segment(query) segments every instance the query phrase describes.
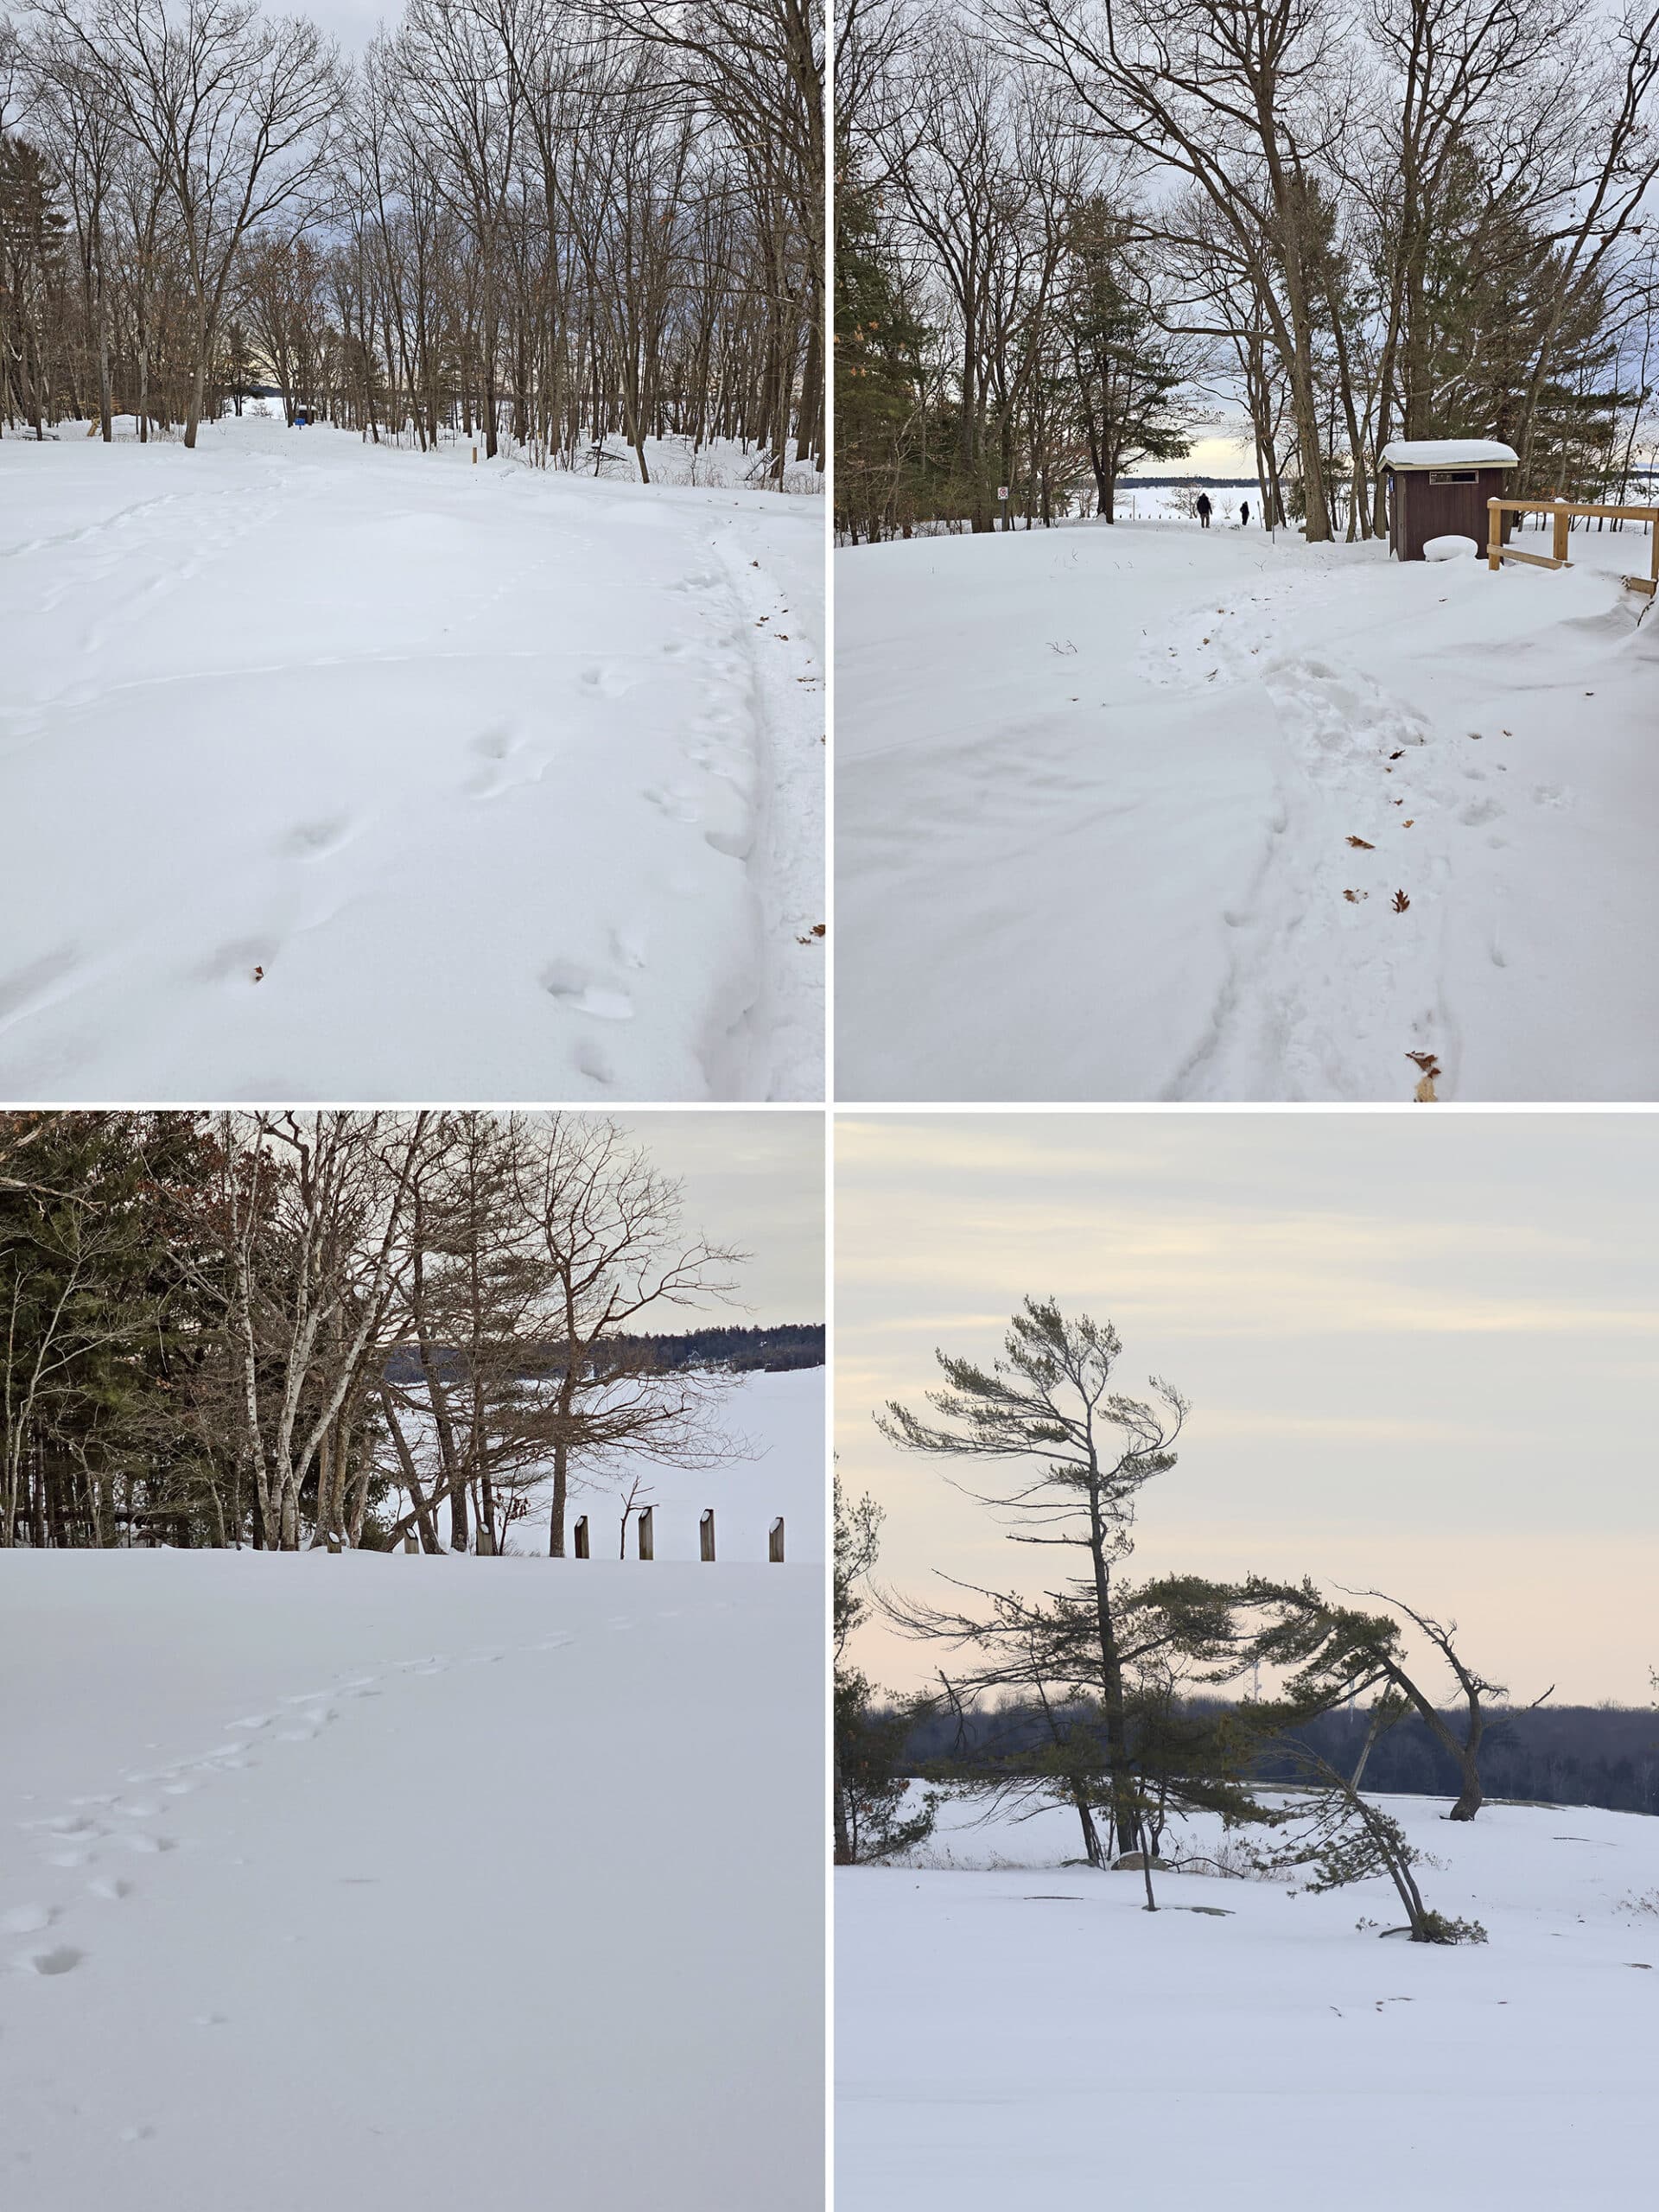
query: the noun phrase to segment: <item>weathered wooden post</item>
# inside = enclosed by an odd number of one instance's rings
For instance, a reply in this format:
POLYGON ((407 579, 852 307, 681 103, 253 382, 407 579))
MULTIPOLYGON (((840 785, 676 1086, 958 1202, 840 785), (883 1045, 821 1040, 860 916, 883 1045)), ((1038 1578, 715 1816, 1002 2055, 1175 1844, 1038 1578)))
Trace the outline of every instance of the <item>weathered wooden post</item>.
POLYGON ((713 1509, 707 1509, 702 1514, 699 1524, 700 1556, 702 1561, 714 1561, 715 1558, 715 1523, 713 1509))
POLYGON ((785 1523, 783 1516, 779 1516, 771 1524, 768 1535, 768 1563, 783 1563, 785 1560, 785 1523))
POLYGON ((638 1515, 638 1555, 641 1560, 654 1560, 654 1506, 646 1506, 640 1509, 638 1515))
POLYGON ((331 1554, 340 1554, 343 1549, 338 1533, 331 1529, 327 1535, 327 1550, 331 1554))
POLYGON ((1554 518, 1553 552, 1555 562, 1560 568, 1567 565, 1569 535, 1571 517, 1570 511, 1561 508, 1554 518))
POLYGON ((403 1545, 404 1552, 407 1554, 418 1554, 421 1548, 419 1538, 412 1529, 405 1534, 403 1545))
POLYGON ((589 1529, 588 1517, 585 1513, 575 1521, 574 1531, 575 1557, 584 1560, 590 1558, 589 1529))
POLYGON ((1499 499, 1492 498, 1488 501, 1489 520, 1488 562, 1490 571, 1498 572, 1502 564, 1502 505, 1499 499))
POLYGON ((488 1528, 480 1526, 477 1533, 476 1549, 479 1555, 491 1556, 496 1554, 496 1544, 494 1535, 488 1528))

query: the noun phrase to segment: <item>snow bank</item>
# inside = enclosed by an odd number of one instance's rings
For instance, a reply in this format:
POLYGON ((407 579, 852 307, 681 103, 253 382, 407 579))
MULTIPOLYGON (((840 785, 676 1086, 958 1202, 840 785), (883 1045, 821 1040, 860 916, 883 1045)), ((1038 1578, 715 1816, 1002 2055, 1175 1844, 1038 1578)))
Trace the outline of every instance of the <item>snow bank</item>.
POLYGON ((823 1573, 814 1567, 232 1553, 0 1553, 0 1673, 9 1685, 0 1782, 0 2037, 8 2088, 0 2193, 8 2212, 259 2212, 385 2204, 409 2212, 539 2212, 550 2202, 617 2212, 810 2212, 823 2202, 823 1573))
POLYGON ((1449 1826, 1437 1800, 1382 1800, 1442 1866, 1421 1870, 1428 1903, 1487 1926, 1487 1946, 1446 1950, 1377 1937, 1399 1915, 1386 1880, 1315 1897, 1273 1884, 1191 1874, 1156 1878, 1160 1911, 1147 1915, 1140 1877, 1075 1867, 1077 1825, 1058 1813, 970 1830, 954 1808, 944 1847, 1000 1872, 844 1869, 836 1876, 837 2168, 839 2200, 864 2212, 989 2212, 1094 2195, 1268 2212, 1296 2185, 1361 2212, 1449 2212, 1465 2204, 1547 2212, 1562 2205, 1634 2205, 1649 2192, 1651 2083, 1659 2048, 1659 1821, 1599 1811, 1489 1805, 1471 1826, 1449 1826))
POLYGON ((1659 784, 1651 707, 1659 632, 1618 579, 1648 563, 1644 534, 1574 532, 1570 570, 1389 563, 1382 544, 1306 546, 1281 534, 1134 522, 855 549, 837 556, 837 1095, 844 1100, 1409 1100, 1419 1075, 1413 1052, 1437 1058, 1442 1100, 1650 1099, 1659 1095, 1659 974, 1629 953, 1659 933, 1659 880, 1650 862, 1659 784))
POLYGON ((1478 556, 1480 549, 1476 540, 1459 534, 1448 534, 1436 537, 1425 542, 1423 550, 1425 559, 1431 562, 1442 562, 1478 556))
POLYGON ((0 626, 0 1095, 14 1100, 433 1099, 463 1095, 505 1101, 805 1097, 822 1095, 823 917, 822 512, 818 501, 741 488, 652 486, 470 461, 466 444, 426 456, 254 416, 207 426, 194 454, 175 443, 0 442, 0 547, 11 575, 0 626))

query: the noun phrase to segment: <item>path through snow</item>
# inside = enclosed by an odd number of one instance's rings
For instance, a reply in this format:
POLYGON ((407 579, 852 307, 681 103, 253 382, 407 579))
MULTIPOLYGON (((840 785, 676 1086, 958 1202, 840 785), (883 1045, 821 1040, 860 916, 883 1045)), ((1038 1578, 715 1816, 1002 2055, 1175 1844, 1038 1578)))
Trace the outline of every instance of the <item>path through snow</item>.
POLYGON ((1406 1100, 1430 1055, 1442 1099, 1648 1098, 1659 1094, 1659 982, 1635 952, 1659 927, 1659 754, 1652 707, 1659 630, 1618 582, 1646 541, 1577 537, 1569 572, 1389 563, 1379 547, 1273 545, 1262 532, 1141 522, 854 550, 839 556, 837 1095, 848 1098, 1406 1100))
POLYGON ((821 501, 744 490, 640 486, 366 446, 352 435, 252 418, 210 426, 194 454, 175 444, 0 443, 0 1090, 12 1099, 431 1098, 466 1096, 531 1100, 805 1097, 821 1092, 822 615, 821 501))

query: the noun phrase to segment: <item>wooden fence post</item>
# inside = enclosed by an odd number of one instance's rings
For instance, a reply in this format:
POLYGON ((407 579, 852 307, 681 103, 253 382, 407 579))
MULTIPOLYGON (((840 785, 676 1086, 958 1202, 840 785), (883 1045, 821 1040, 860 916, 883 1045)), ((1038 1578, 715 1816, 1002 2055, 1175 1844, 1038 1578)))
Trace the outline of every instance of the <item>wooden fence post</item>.
POLYGON ((768 1535, 768 1563, 783 1563, 785 1560, 785 1523, 783 1516, 779 1516, 771 1524, 768 1535))
POLYGON ((702 1515, 699 1524, 700 1557, 704 1561, 714 1561, 715 1558, 715 1520, 713 1509, 707 1509, 702 1515))
POLYGON ((1554 518, 1553 552, 1555 560, 1560 566, 1567 565, 1568 540, 1571 517, 1569 512, 1560 511, 1554 518))
POLYGON ((590 1557, 588 1516, 585 1513, 575 1521, 574 1533, 575 1555, 577 1559, 585 1560, 590 1557))
POLYGON ((407 1554, 418 1554, 421 1549, 420 1541, 415 1532, 411 1529, 405 1534, 403 1545, 403 1551, 407 1554))
POLYGON ((491 1556, 496 1554, 496 1545, 494 1536, 488 1528, 480 1526, 477 1533, 476 1549, 479 1555, 491 1556))
POLYGON ((638 1555, 641 1560, 654 1560, 654 1506, 646 1506, 639 1510, 638 1516, 638 1555))
POLYGON ((1502 562, 1502 508, 1500 499, 1494 498, 1488 501, 1489 519, 1488 564, 1490 570, 1496 572, 1500 569, 1502 562))

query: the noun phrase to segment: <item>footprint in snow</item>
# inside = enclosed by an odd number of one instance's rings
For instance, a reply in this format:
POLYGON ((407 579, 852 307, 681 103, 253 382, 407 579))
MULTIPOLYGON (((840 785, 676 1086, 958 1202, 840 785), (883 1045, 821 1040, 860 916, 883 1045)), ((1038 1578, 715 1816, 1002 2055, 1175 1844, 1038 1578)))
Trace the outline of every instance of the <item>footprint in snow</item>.
POLYGON ((0 1933, 15 1936, 23 1936, 45 1932, 59 1916, 55 1909, 41 1904, 32 1903, 12 1908, 0 1916, 0 1933))
POLYGON ((71 1972, 82 1962, 86 1954, 71 1945, 59 1945, 48 1948, 22 1953, 16 1957, 13 1963, 16 1970, 47 1978, 55 1978, 71 1972))
POLYGON ((677 789, 652 786, 645 789, 641 795, 671 820, 687 823, 695 823, 701 819, 701 811, 690 793, 677 789))
POLYGON ((104 1902, 120 1902, 133 1894, 134 1884, 120 1878, 104 1877, 93 1879, 87 1885, 88 1893, 104 1902))
POLYGON ((608 664, 601 664, 582 671, 579 685, 585 694, 616 699, 632 688, 633 679, 624 671, 608 664))
POLYGON ((302 861, 316 861, 340 848, 346 840, 352 827, 350 817, 341 817, 296 824, 282 841, 280 850, 288 857, 302 861))
POLYGON ((544 969, 540 978, 542 989, 572 1011, 610 1020, 626 1020, 632 1019, 635 1008, 628 994, 598 982, 587 970, 575 963, 553 963, 544 969))

